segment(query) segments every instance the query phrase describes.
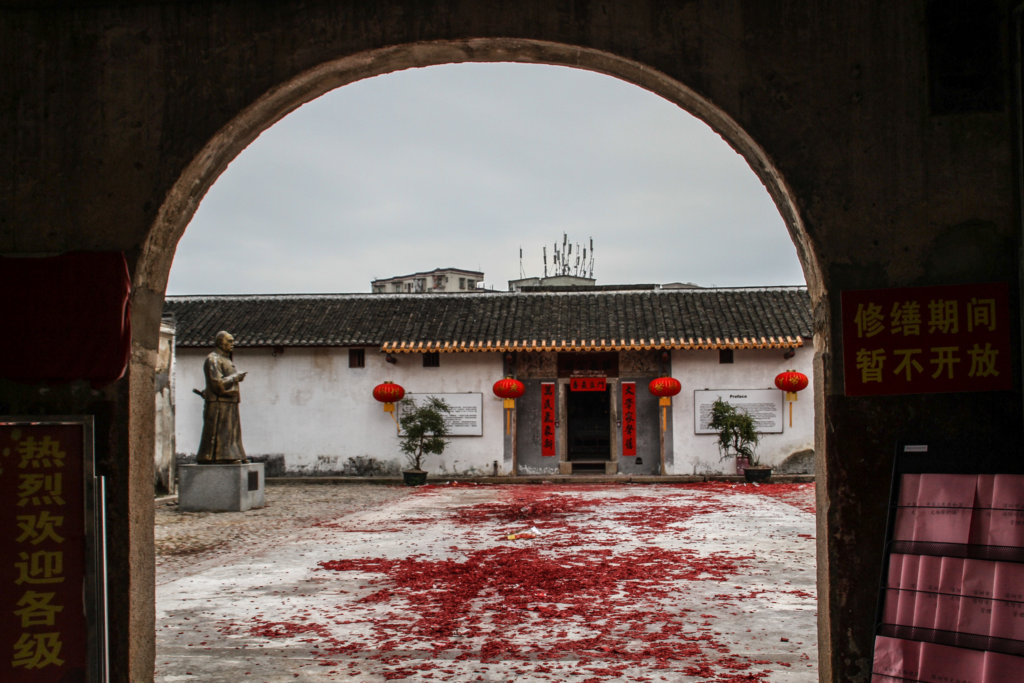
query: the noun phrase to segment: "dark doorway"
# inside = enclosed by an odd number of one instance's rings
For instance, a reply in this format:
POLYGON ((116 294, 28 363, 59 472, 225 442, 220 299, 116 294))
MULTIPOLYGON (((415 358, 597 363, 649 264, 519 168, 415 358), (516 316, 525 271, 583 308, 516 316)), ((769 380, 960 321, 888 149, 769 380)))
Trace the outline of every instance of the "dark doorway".
POLYGON ((573 472, 585 469, 582 465, 593 464, 593 470, 604 472, 604 463, 611 459, 610 397, 608 389, 601 391, 569 391, 567 403, 567 459, 574 463, 573 472))

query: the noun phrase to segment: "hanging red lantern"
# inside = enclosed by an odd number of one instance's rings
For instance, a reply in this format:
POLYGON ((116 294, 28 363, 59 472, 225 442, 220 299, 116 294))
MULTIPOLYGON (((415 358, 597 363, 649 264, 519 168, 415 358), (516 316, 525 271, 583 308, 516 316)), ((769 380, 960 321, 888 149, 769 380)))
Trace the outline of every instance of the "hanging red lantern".
POLYGON ((378 401, 384 404, 383 410, 391 415, 397 425, 399 420, 395 414, 394 404, 402 399, 406 393, 402 386, 387 380, 373 388, 373 397, 378 401))
POLYGON ((510 433, 511 421, 511 416, 515 403, 515 399, 521 397, 525 390, 524 384, 520 381, 511 377, 507 377, 494 383, 493 387, 493 391, 496 396, 503 399, 503 407, 506 412, 506 434, 510 433))
POLYGON ((495 395, 506 400, 513 400, 522 396, 525 391, 525 387, 522 382, 511 377, 507 377, 494 383, 493 387, 493 391, 495 395))
POLYGON ((649 391, 654 395, 663 398, 669 398, 677 394, 681 391, 681 383, 677 379, 670 377, 660 377, 653 380, 649 383, 649 391))
POLYGON ((385 404, 385 410, 389 412, 393 409, 393 403, 400 401, 404 397, 405 391, 402 386, 392 382, 388 380, 376 386, 373 390, 373 396, 376 400, 385 404), (391 409, 387 408, 390 404, 391 409))
MULTIPOLYGON (((785 392, 794 394, 806 388, 809 383, 808 377, 802 373, 790 370, 783 372, 776 376, 775 381, 776 387, 785 392)), ((794 396, 791 400, 797 400, 794 396)))
POLYGON ((681 383, 677 379, 670 377, 660 377, 653 380, 649 383, 649 390, 651 394, 659 397, 659 404, 662 408, 661 415, 661 429, 663 433, 667 428, 667 409, 671 404, 671 397, 677 394, 681 391, 681 383))
POLYGON ((775 386, 786 393, 786 399, 789 403, 789 426, 792 427, 792 403, 797 400, 797 393, 807 387, 809 383, 808 377, 802 373, 792 370, 788 370, 777 375, 775 379, 775 386))

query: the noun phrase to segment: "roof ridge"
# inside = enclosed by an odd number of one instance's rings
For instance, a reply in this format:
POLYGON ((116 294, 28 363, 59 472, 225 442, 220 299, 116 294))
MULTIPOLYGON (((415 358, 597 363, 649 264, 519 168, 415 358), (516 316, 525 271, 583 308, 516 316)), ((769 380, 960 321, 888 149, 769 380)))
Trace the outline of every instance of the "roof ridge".
POLYGON ((770 291, 808 291, 807 285, 768 285, 762 286, 643 289, 641 290, 625 288, 592 290, 586 289, 539 291, 506 291, 490 290, 474 292, 424 292, 378 293, 370 292, 243 294, 206 294, 166 295, 164 299, 170 301, 207 300, 309 300, 345 298, 402 299, 408 298, 417 299, 435 298, 496 297, 509 296, 530 297, 556 295, 642 295, 654 293, 660 295, 698 295, 702 293, 770 291))

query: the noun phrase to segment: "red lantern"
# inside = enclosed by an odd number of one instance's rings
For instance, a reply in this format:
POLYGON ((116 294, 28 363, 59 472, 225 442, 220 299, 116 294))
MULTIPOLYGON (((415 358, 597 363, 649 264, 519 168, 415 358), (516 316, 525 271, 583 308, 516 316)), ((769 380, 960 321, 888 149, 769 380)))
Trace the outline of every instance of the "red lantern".
POLYGON ((376 386, 373 390, 373 397, 378 401, 386 404, 385 411, 391 412, 393 409, 393 404, 404 397, 405 391, 403 387, 386 379, 386 381, 376 386))
MULTIPOLYGON (((794 394, 806 388, 809 382, 808 377, 802 373, 794 371, 785 371, 776 376, 775 381, 776 387, 783 391, 794 394)), ((789 400, 796 400, 795 397, 789 400)))
POLYGON ((384 380, 383 384, 379 384, 374 387, 374 398, 383 403, 393 403, 401 400, 402 396, 406 395, 406 390, 402 389, 400 384, 396 384, 390 380, 384 380))
POLYGON ((665 398, 669 398, 677 394, 681 391, 681 384, 677 379, 670 377, 661 377, 653 380, 649 383, 649 390, 653 395, 665 398))
POLYGON ((660 377, 653 380, 649 383, 649 391, 654 395, 659 397, 659 404, 662 408, 661 415, 661 428, 663 432, 667 430, 667 407, 671 406, 671 397, 677 394, 681 391, 681 384, 677 379, 670 377, 660 377))
POLYGON ((390 414, 398 427, 398 418, 395 412, 394 403, 399 401, 405 396, 405 391, 403 387, 388 380, 376 386, 373 390, 373 397, 378 401, 384 403, 383 408, 385 412, 390 414))
POLYGON ((514 403, 515 399, 521 397, 525 390, 524 384, 520 381, 511 377, 507 377, 494 383, 493 387, 493 391, 495 395, 503 399, 503 406, 506 412, 506 433, 510 433, 511 419, 511 413, 514 408, 514 403))
POLYGON ((797 401, 797 392, 806 388, 809 382, 808 377, 802 373, 792 370, 788 370, 777 375, 775 379, 775 386, 786 393, 786 399, 789 403, 789 426, 792 427, 792 402, 797 401))
POLYGON ((494 383, 493 387, 493 391, 496 396, 508 400, 518 398, 522 396, 525 390, 524 384, 520 381, 509 376, 494 383))

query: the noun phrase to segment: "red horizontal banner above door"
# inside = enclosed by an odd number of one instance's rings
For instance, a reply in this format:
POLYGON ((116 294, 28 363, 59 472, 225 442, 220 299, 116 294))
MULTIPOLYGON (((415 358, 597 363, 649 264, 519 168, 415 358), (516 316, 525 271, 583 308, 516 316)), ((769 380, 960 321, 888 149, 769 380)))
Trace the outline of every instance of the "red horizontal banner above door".
POLYGON ((575 392, 580 391, 605 391, 607 386, 605 377, 575 377, 570 379, 570 389, 575 392))

